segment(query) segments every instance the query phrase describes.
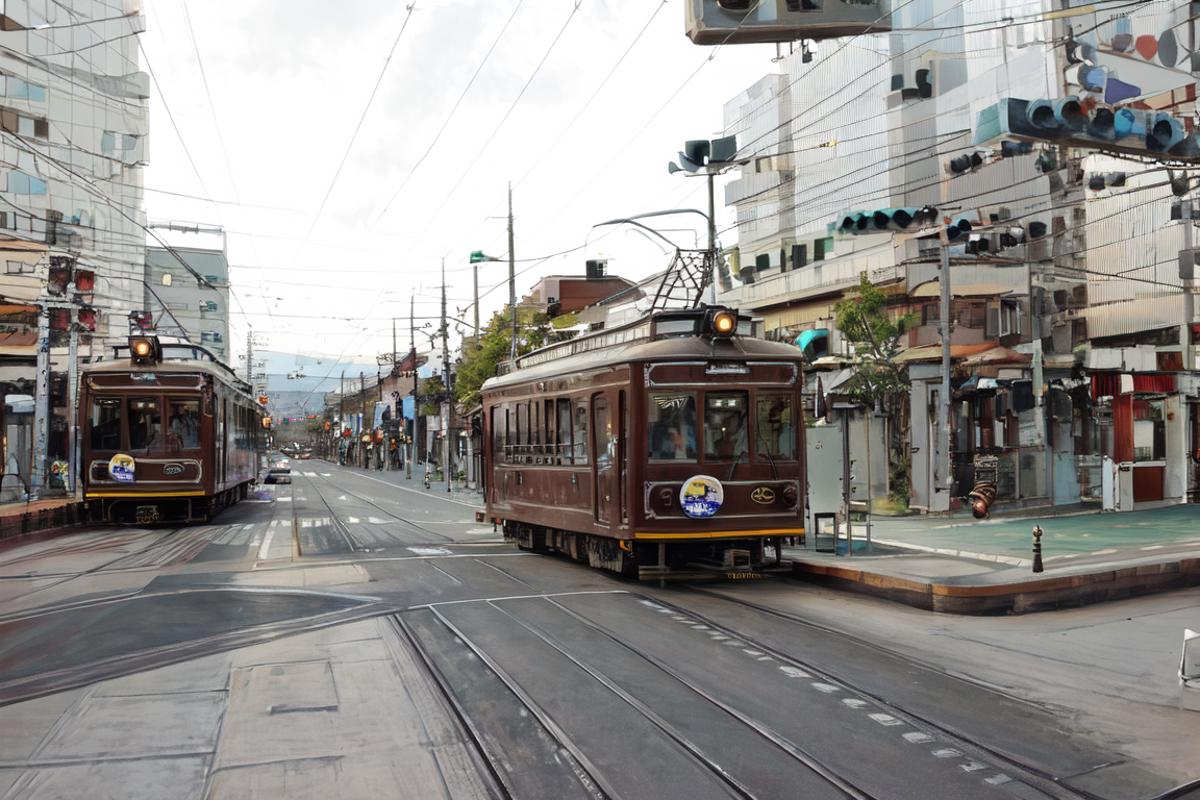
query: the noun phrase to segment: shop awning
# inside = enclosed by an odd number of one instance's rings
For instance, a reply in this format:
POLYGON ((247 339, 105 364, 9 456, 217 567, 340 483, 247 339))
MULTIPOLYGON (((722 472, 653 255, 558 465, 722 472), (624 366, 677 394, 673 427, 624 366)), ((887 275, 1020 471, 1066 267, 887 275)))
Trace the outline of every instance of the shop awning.
POLYGON ((966 367, 1003 364, 1018 365, 1029 365, 1032 361, 1032 355, 1024 354, 1003 346, 994 346, 987 350, 962 359, 961 365, 966 367))
MULTIPOLYGON (((942 344, 933 344, 910 348, 902 352, 895 357, 895 361, 904 362, 938 361, 941 357, 942 344)), ((978 343, 951 345, 951 360, 960 360, 1000 346, 994 342, 978 343)))

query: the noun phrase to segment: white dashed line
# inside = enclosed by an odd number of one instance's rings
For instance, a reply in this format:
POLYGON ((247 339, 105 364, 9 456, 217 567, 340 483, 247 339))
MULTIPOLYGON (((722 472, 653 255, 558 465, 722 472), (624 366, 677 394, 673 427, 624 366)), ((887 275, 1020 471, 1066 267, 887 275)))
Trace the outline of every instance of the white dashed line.
POLYGON ((750 649, 743 649, 743 652, 750 656, 755 657, 763 655, 761 651, 750 649))
POLYGON ((769 656, 763 655, 765 656, 758 657, 756 660, 760 662, 767 661, 772 661, 773 659, 769 656))
POLYGON ((903 722, 888 714, 882 713, 874 713, 868 715, 872 720, 883 726, 895 726, 902 725, 903 722))
POLYGON ((841 701, 844 705, 857 709, 867 705, 867 702, 863 700, 855 698, 846 698, 841 701))
POLYGON ((1111 548, 1101 549, 1102 550, 1093 551, 1093 555, 1105 555, 1112 554, 1118 552, 1116 549, 1111 548))
POLYGON ((796 678, 807 678, 811 677, 808 673, 796 667, 784 665, 779 667, 779 670, 789 677, 796 678))
POLYGON ((705 625, 693 625, 692 628, 696 630, 709 630, 709 627, 705 625))
POLYGON ((722 642, 722 644, 728 646, 740 647, 745 643, 732 639, 722 642))
POLYGON ((925 744, 933 741, 933 737, 927 734, 920 732, 910 732, 902 735, 902 738, 911 743, 916 744, 925 744))
POLYGON ((959 751, 951 748, 944 748, 932 751, 932 755, 940 759, 955 758, 963 754, 959 751))
POLYGON ((350 524, 355 524, 360 522, 359 518, 352 516, 348 516, 345 521, 350 524))
POLYGON ((717 633, 713 633, 708 636, 715 641, 724 641, 729 639, 729 637, 722 634, 717 633))
POLYGON ((839 687, 830 684, 818 682, 811 683, 811 687, 823 693, 830 694, 839 691, 839 687))
POLYGON ((988 768, 987 764, 971 761, 969 761, 965 764, 959 765, 960 769, 969 773, 980 771, 988 768))
POLYGON ((1142 551, 1150 551, 1154 550, 1163 549, 1166 545, 1154 545, 1138 548, 1142 551))
POLYGON ((257 558, 260 560, 265 560, 267 556, 271 542, 275 533, 275 529, 270 529, 263 541, 259 549, 257 558))
POLYGON ((1011 781, 1010 777, 1002 773, 998 773, 984 780, 985 782, 994 785, 1001 785, 1011 781))

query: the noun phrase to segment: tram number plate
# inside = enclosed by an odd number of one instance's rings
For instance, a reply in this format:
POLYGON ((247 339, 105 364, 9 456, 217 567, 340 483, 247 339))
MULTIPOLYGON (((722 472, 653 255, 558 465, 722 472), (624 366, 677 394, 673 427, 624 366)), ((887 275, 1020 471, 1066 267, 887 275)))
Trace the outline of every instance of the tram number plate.
POLYGON ((748 580, 759 579, 763 576, 759 572, 748 570, 744 570, 740 571, 731 571, 725 574, 728 580, 748 580))
POLYGON ((144 524, 158 522, 161 518, 160 512, 157 505, 142 505, 135 508, 135 519, 137 524, 144 524))

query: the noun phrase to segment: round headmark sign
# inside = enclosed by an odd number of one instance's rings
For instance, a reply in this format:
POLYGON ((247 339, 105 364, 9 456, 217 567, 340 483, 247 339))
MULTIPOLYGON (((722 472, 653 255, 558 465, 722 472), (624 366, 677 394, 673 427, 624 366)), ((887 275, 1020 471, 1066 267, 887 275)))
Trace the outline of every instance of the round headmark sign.
POLYGON ((120 453, 113 456, 110 460, 108 470, 110 477, 114 480, 120 482, 130 483, 134 482, 135 472, 135 461, 133 457, 129 455, 120 453))
POLYGON ((712 517, 719 509, 723 502, 723 488, 721 482, 716 478, 705 475, 696 475, 687 480, 681 488, 679 497, 682 510, 689 518, 700 519, 712 517))

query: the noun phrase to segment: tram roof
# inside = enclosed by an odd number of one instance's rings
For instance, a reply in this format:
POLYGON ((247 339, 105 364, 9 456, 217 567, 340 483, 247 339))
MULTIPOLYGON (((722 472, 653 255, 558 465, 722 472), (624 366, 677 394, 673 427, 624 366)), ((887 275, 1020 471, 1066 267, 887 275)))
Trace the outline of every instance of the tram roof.
POLYGON ((701 335, 671 335, 651 336, 651 316, 629 325, 568 341, 583 345, 578 352, 557 355, 558 344, 524 355, 518 362, 534 356, 545 355, 538 363, 521 367, 490 379, 483 384, 484 392, 571 373, 595 370, 630 362, 659 361, 686 359, 712 359, 727 360, 768 359, 801 362, 803 358, 801 351, 793 345, 743 336, 728 338, 711 338, 701 335), (610 344, 596 334, 606 333, 615 340, 610 344), (619 341, 623 335, 628 341, 619 341))
POLYGON ((161 342, 163 357, 161 361, 151 364, 134 364, 127 345, 113 346, 111 355, 81 366, 81 373, 112 372, 129 372, 208 373, 248 394, 252 392, 251 386, 207 349, 195 344, 183 342, 161 342))

